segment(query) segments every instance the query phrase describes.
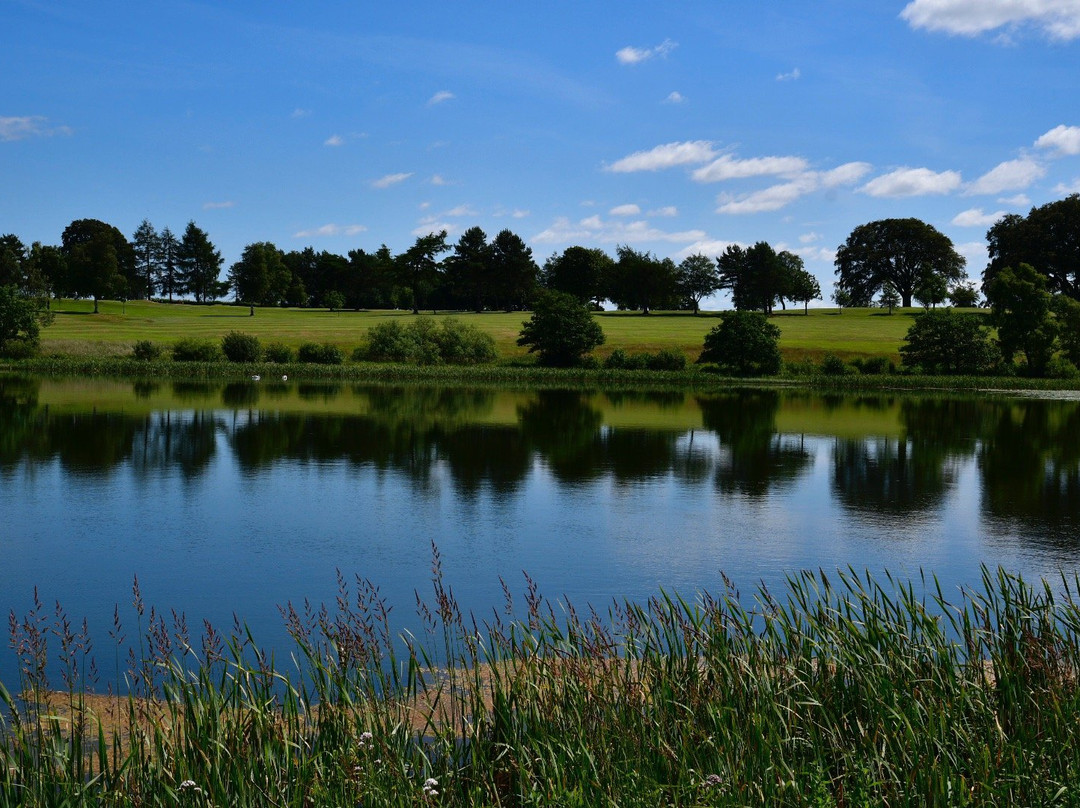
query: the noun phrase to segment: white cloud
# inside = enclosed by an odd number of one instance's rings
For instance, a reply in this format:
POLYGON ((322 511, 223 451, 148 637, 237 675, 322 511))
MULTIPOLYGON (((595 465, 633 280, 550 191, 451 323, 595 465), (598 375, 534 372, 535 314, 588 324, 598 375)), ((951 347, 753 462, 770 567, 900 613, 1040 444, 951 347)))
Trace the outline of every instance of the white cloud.
MULTIPOLYGON (((988 262, 988 251, 985 241, 975 241, 955 244, 954 248, 961 256, 965 258, 967 267, 972 268, 985 267, 988 262)), ((978 276, 978 272, 976 270, 976 280, 978 276)))
POLYGON ((960 173, 955 171, 935 172, 926 168, 912 168, 904 167, 873 179, 859 190, 872 196, 896 198, 950 193, 960 187, 962 180, 960 173))
POLYGON ((331 237, 343 235, 348 236, 354 236, 367 231, 367 227, 362 225, 355 224, 351 225, 339 225, 334 223, 330 223, 316 228, 298 231, 294 234, 294 238, 331 237))
POLYGON ((450 217, 477 216, 477 212, 470 206, 466 204, 459 205, 447 211, 443 215, 450 217))
POLYGON ((403 182, 414 175, 412 172, 407 173, 397 173, 389 174, 371 182, 372 187, 378 189, 385 189, 403 182))
POLYGON ((678 215, 678 210, 676 206, 664 206, 660 208, 648 211, 647 215, 651 217, 674 217, 678 215))
POLYGON ((1054 187, 1053 191, 1056 195, 1065 196, 1080 193, 1080 178, 1073 180, 1072 184, 1060 183, 1054 187))
POLYGON ((817 191, 855 183, 871 169, 868 163, 852 162, 824 172, 806 171, 795 176, 790 182, 777 184, 755 192, 737 197, 726 194, 720 195, 718 213, 731 214, 747 214, 772 211, 785 207, 805 195, 817 191))
POLYGON ((655 57, 665 57, 677 47, 677 43, 669 39, 665 39, 661 44, 651 48, 639 48, 627 46, 616 52, 616 58, 621 64, 632 65, 641 63, 650 60, 655 57))
POLYGON ((800 243, 805 244, 811 244, 822 239, 821 235, 815 232, 810 232, 799 236, 800 243))
POLYGON ((1003 198, 998 198, 997 202, 1016 207, 1028 207, 1031 203, 1030 198, 1025 194, 1021 193, 1011 197, 1003 198))
POLYGON ((427 102, 427 106, 434 106, 453 99, 456 97, 454 93, 444 90, 435 93, 427 102))
POLYGON ((770 175, 789 176, 798 175, 806 170, 807 162, 803 158, 791 156, 773 156, 743 159, 734 158, 729 154, 724 154, 709 164, 694 171, 692 175, 693 179, 699 182, 718 182, 728 180, 770 175))
POLYGON ((42 116, 22 116, 20 117, 0 117, 0 141, 15 141, 35 137, 49 137, 55 135, 70 135, 73 131, 67 126, 49 127, 47 118, 42 116))
POLYGON ((419 225, 410 232, 414 235, 421 236, 436 234, 445 230, 448 235, 457 231, 457 225, 444 221, 440 221, 433 217, 427 217, 422 219, 419 225))
POLYGON ((324 145, 332 147, 337 147, 341 146, 345 143, 345 139, 341 135, 334 134, 325 141, 324 140, 324 145))
POLYGON ((815 190, 816 186, 812 177, 775 185, 737 198, 723 193, 719 198, 720 206, 716 212, 724 214, 746 214, 773 211, 783 208, 807 193, 815 190))
POLYGON ((530 211, 522 209, 514 209, 511 214, 512 218, 519 219, 527 218, 530 214, 530 211))
POLYGON ((641 171, 654 171, 678 166, 704 163, 714 159, 717 155, 710 141, 688 141, 664 144, 649 150, 635 152, 619 160, 607 167, 608 172, 625 173, 641 171))
POLYGON ((635 216, 641 214, 641 208, 635 204, 623 204, 610 209, 609 214, 613 216, 635 216))
POLYGON ((204 210, 221 209, 229 209, 234 207, 235 205, 234 201, 211 202, 204 203, 202 207, 204 210))
POLYGON ((307 117, 311 115, 311 110, 302 108, 295 108, 291 114, 291 116, 293 119, 307 117))
POLYGON ((999 219, 1006 215, 1006 211, 998 211, 988 214, 983 212, 982 208, 974 208, 964 211, 956 215, 951 222, 954 225, 962 227, 988 227, 993 224, 999 219))
POLYGON ((724 253, 729 246, 746 246, 736 242, 712 239, 703 239, 694 242, 678 251, 672 258, 679 261, 691 255, 701 254, 713 259, 717 258, 724 253))
POLYGON ((449 184, 445 178, 438 174, 434 174, 429 181, 432 186, 445 186, 449 184))
POLYGON ((971 184, 966 191, 966 195, 995 194, 1026 188, 1045 175, 1046 169, 1032 158, 1022 157, 1017 159, 1003 162, 971 184))
POLYGON ((791 71, 787 73, 781 73, 776 76, 776 80, 781 82, 786 81, 798 80, 801 76, 800 68, 796 67, 791 71))
POLYGON ((1058 155, 1075 155, 1080 154, 1080 127, 1060 125, 1045 133, 1036 140, 1035 146, 1040 148, 1053 149, 1058 155))
POLYGON ((913 27, 968 36, 973 36, 1000 28, 1012 29, 1020 26, 1029 25, 1040 29, 1054 39, 1070 40, 1080 36, 1080 3, 1075 0, 912 0, 899 15, 913 27))
POLYGON ((681 104, 685 102, 686 98, 680 93, 676 91, 672 91, 665 99, 665 103, 674 104, 681 104))
POLYGON ((688 243, 703 239, 705 235, 703 231, 697 230, 678 232, 667 232, 651 226, 645 221, 603 221, 600 216, 592 216, 573 224, 567 217, 558 217, 550 227, 530 239, 537 243, 568 243, 576 241, 583 241, 596 243, 623 244, 649 242, 688 243))

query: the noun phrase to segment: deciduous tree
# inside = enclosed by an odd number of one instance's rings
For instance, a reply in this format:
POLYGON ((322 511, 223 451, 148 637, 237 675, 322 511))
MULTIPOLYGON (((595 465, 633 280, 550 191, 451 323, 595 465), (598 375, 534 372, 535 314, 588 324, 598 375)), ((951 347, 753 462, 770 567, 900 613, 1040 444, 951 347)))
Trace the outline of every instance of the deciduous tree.
POLYGON ((720 278, 718 269, 714 261, 701 253, 697 253, 686 257, 678 266, 677 271, 678 288, 683 298, 691 304, 695 315, 699 313, 702 300, 720 289, 720 278))
POLYGON ((572 295, 555 291, 545 291, 537 296, 532 317, 524 323, 517 342, 520 346, 528 346, 530 353, 537 352, 542 366, 569 367, 580 363, 583 356, 604 342, 604 334, 588 307, 572 295))
POLYGON ((878 220, 856 227, 838 250, 835 263, 838 282, 851 296, 853 306, 867 306, 886 281, 891 282, 901 297, 903 307, 908 307, 920 284, 929 276, 938 276, 948 284, 964 279, 965 259, 956 252, 950 240, 929 224, 914 218, 878 220))
POLYGON ((697 362, 715 364, 721 372, 739 376, 761 376, 778 374, 781 367, 781 357, 778 345, 781 330, 769 321, 764 313, 752 311, 730 311, 721 313, 721 323, 713 328, 705 337, 703 350, 697 362))
POLYGON ((1026 217, 1015 214, 1007 215, 994 224, 987 233, 989 263, 984 273, 984 286, 1006 267, 1017 267, 1022 263, 1029 265, 1048 279, 1048 289, 1080 300, 1080 194, 1071 194, 1065 198, 1039 207, 1033 207, 1026 217))

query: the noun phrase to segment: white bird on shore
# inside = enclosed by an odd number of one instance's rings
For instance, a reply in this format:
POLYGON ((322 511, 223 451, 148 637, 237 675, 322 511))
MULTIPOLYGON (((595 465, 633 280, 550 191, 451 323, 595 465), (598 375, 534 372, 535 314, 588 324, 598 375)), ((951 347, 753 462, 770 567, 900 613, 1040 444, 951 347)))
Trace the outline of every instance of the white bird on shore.
POLYGON ((257 382, 261 380, 261 376, 257 374, 256 375, 252 375, 251 380, 257 382))
POLYGON ((282 381, 286 381, 288 380, 288 376, 287 375, 283 375, 282 377, 282 381))

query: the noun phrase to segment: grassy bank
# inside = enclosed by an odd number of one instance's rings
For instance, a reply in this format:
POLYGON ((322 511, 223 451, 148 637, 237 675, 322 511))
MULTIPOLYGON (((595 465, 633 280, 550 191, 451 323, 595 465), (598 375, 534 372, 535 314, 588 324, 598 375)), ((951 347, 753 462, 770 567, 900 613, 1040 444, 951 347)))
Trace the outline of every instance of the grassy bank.
MULTIPOLYGON (((259 309, 250 317, 248 307, 101 301, 99 314, 93 314, 93 301, 53 301, 54 323, 42 333, 42 353, 70 356, 121 356, 129 354, 134 343, 142 339, 169 345, 185 337, 218 340, 231 330, 257 335, 263 342, 279 341, 294 348, 304 342, 331 342, 348 353, 363 342, 371 326, 392 319, 411 320, 415 316, 405 311, 338 311, 303 309, 259 309)), ((896 310, 891 316, 879 309, 812 309, 806 317, 801 311, 779 312, 771 319, 781 328, 781 348, 787 360, 819 359, 828 352, 845 358, 883 356, 898 362, 900 345, 917 309, 896 310)), ((608 312, 596 314, 607 340, 597 354, 601 359, 617 347, 630 352, 672 349, 683 351, 691 361, 701 352, 704 336, 717 322, 715 314, 657 313, 644 316, 633 312, 608 312)), ((528 313, 462 313, 451 315, 492 335, 502 360, 520 359, 528 354, 515 342, 528 313)))
POLYGON ((147 611, 135 589, 136 626, 115 625, 112 647, 95 646, 131 688, 131 696, 82 697, 92 680, 90 638, 41 604, 10 626, 23 677, 4 698, 10 711, 0 739, 0 805, 584 805, 1047 805, 1079 802, 1080 616, 1076 580, 1033 587, 1004 573, 985 573, 980 588, 949 599, 930 580, 904 584, 854 573, 793 575, 784 591, 739 599, 733 589, 691 602, 663 594, 643 604, 617 603, 601 616, 544 600, 530 583, 516 614, 481 624, 461 613, 440 574, 436 551, 431 603, 419 605, 426 629, 396 640, 386 606, 370 583, 341 584, 337 610, 282 610, 295 644, 290 665, 260 651, 242 628, 192 639, 182 622, 147 611), (61 696, 51 689, 45 643, 59 643, 61 696))

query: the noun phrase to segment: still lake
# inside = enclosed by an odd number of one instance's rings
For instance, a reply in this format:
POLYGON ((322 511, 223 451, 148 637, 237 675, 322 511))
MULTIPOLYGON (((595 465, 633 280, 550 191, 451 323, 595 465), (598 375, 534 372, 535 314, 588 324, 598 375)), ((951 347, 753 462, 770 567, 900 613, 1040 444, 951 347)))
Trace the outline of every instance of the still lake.
MULTIPOLYGON (((852 568, 909 577, 933 572, 947 593, 978 582, 982 564, 1050 578, 1080 570, 1080 401, 997 396, 903 394, 823 395, 802 390, 646 393, 312 383, 85 380, 0 376, 0 609, 21 616, 31 608, 35 586, 50 612, 58 599, 69 616, 86 619, 100 644, 113 624, 114 605, 131 621, 132 580, 137 574, 144 599, 166 613, 184 613, 194 630, 206 619, 228 628, 236 614, 265 646, 286 647, 279 604, 334 602, 338 572, 371 580, 391 605, 396 630, 417 628, 416 594, 429 598, 433 542, 439 547, 445 578, 462 607, 483 620, 505 604, 500 578, 520 597, 527 572, 545 596, 605 610, 614 598, 641 601, 664 590, 692 598, 700 590, 721 591, 721 570, 746 592, 762 581, 776 590, 793 570, 852 568)), ((14 661, 0 653, 0 681, 11 679, 14 661)))

